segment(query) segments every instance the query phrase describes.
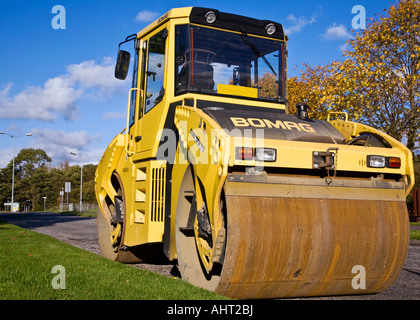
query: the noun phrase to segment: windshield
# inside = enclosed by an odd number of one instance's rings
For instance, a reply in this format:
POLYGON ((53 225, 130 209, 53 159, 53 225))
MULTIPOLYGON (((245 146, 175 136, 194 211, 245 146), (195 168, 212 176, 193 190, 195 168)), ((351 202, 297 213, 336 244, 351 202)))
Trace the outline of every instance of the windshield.
POLYGON ((178 25, 176 31, 175 66, 176 70, 175 89, 176 94, 181 94, 189 92, 237 96, 273 101, 281 101, 285 96, 285 88, 284 79, 285 75, 284 42, 277 40, 251 36, 243 32, 239 33, 228 32, 194 25, 178 25))

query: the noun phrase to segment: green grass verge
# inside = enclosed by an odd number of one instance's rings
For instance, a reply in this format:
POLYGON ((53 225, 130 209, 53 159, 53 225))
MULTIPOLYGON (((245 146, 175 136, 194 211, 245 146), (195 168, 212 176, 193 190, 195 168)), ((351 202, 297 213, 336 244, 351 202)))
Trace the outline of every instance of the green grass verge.
MULTIPOLYGON (((87 217, 96 217, 97 215, 97 211, 95 210, 89 210, 80 212, 78 211, 61 211, 61 212, 57 210, 51 210, 49 211, 41 211, 44 212, 49 212, 58 214, 69 215, 87 217)), ((37 212, 35 211, 30 211, 33 212, 37 212)))
MULTIPOLYGON (((410 239, 420 240, 420 230, 416 230, 412 229, 410 231, 410 239)), ((420 226, 420 222, 410 222, 410 226, 420 226)))
MULTIPOLYGON (((192 286, 181 280, 171 278, 108 260, 97 255, 74 247, 51 237, 28 230, 0 221, 0 301, 5 299, 12 300, 54 300, 59 299, 68 300, 72 299, 81 300, 85 299, 94 300, 162 300, 218 300, 227 298, 203 289, 192 286), (61 273, 52 273, 52 268, 57 265, 65 267, 65 289, 53 289, 52 284, 55 277, 61 273)), ((55 283, 63 283, 56 279, 55 283)))
POLYGON ((420 230, 410 230, 410 239, 413 239, 420 240, 420 230))
POLYGON ((74 216, 89 217, 95 217, 97 216, 97 212, 95 210, 94 212, 90 211, 84 211, 80 213, 81 212, 70 211, 67 211, 63 212, 57 212, 57 214, 70 215, 74 216))

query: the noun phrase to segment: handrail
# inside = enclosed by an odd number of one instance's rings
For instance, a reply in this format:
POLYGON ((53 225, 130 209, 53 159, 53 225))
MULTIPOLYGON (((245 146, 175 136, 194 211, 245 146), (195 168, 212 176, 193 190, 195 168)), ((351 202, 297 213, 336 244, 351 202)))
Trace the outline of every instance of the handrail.
POLYGON ((348 120, 348 113, 346 112, 338 112, 332 111, 328 113, 327 117, 327 121, 330 121, 330 115, 333 114, 340 114, 345 115, 345 120, 343 120, 347 122, 348 120))
POLYGON ((130 112, 131 98, 131 94, 133 90, 138 90, 138 88, 131 88, 128 93, 128 99, 127 116, 127 120, 125 132, 125 142, 126 146, 125 147, 127 155, 131 155, 135 153, 133 152, 128 150, 129 148, 129 141, 128 137, 129 131, 129 122, 130 112))

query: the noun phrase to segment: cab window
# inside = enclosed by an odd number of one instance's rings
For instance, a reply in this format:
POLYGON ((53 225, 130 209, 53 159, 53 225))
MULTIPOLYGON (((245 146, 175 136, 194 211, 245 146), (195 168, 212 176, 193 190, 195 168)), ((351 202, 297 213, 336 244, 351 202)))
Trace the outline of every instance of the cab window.
MULTIPOLYGON (((134 124, 135 110, 136 100, 137 94, 137 90, 133 90, 132 92, 131 90, 130 103, 129 126, 130 127, 134 124)), ((139 54, 139 50, 137 49, 135 53, 134 62, 133 73, 132 88, 137 88, 137 78, 139 54)))
POLYGON ((162 101, 165 92, 163 84, 164 76, 165 54, 165 45, 167 33, 167 29, 163 29, 163 30, 155 35, 149 39, 148 43, 147 66, 145 74, 146 82, 146 91, 145 114, 162 101))
POLYGON ((189 92, 205 94, 229 96, 238 96, 267 101, 280 102, 285 96, 285 64, 284 41, 249 35, 244 32, 233 32, 193 25, 180 25, 176 27, 175 52, 175 93, 179 95, 189 92))

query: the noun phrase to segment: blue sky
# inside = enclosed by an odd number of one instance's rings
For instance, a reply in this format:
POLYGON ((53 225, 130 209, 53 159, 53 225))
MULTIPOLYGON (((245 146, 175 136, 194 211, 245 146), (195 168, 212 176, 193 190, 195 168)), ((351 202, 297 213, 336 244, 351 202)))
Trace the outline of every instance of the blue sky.
MULTIPOLYGON (((289 55, 288 66, 289 74, 293 74, 293 68, 305 62, 312 65, 325 64, 342 58, 342 52, 346 42, 351 37, 352 19, 357 15, 352 13, 352 9, 356 4, 365 7, 367 19, 383 12, 392 3, 387 0, 343 0, 339 1, 323 0, 273 0, 251 1, 247 0, 177 1, 162 0, 150 1, 137 0, 69 1, 20 1, 0 1, 0 130, 16 136, 16 154, 23 148, 43 148, 53 160, 53 165, 66 159, 71 163, 97 163, 111 139, 125 127, 128 82, 114 79, 113 74, 118 44, 128 35, 138 32, 155 19, 174 7, 198 6, 213 8, 222 11, 282 23, 289 38, 288 47, 289 55), (65 29, 53 29, 52 22, 57 13, 52 13, 52 9, 56 4, 65 7, 65 29), (32 133, 31 137, 24 136, 28 132, 32 133), (78 153, 76 157, 69 152, 78 153)), ((13 141, 6 135, 0 135, 0 169, 12 159, 13 141)))

